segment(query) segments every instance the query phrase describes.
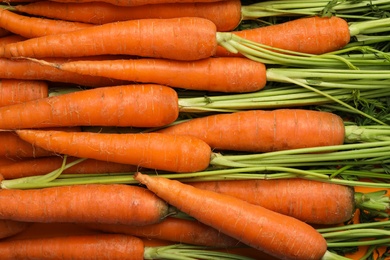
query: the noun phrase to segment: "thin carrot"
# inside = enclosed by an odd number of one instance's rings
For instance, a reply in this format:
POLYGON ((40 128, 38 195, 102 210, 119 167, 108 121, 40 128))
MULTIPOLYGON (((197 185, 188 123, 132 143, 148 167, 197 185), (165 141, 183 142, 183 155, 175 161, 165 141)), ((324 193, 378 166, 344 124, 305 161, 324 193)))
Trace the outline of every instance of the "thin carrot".
POLYGON ((246 180, 224 181, 213 181, 191 182, 190 185, 200 189, 209 190, 220 193, 229 195, 283 214, 288 215, 306 222, 313 224, 341 224, 353 218, 356 208, 355 193, 353 187, 302 179, 284 179, 280 180, 246 180))
POLYGON ((6 238, 17 234, 27 229, 27 228, 32 224, 28 222, 24 222, 9 220, 0 220, 0 239, 6 238))
POLYGON ((174 180, 170 180, 162 177, 153 177, 139 173, 135 174, 134 178, 146 186, 158 196, 162 198, 170 204, 207 225, 209 225, 234 238, 250 246, 276 257, 283 259, 321 259, 325 254, 327 250, 326 240, 314 228, 307 224, 294 218, 271 211, 260 206, 254 205, 239 199, 230 196, 196 188, 174 180))
POLYGON ((140 225, 144 225, 158 223, 169 214, 169 208, 165 202, 146 189, 139 187, 119 184, 113 185, 92 185, 78 185, 30 190, 12 190, 4 189, 0 190, 0 197, 1 205, 5 205, 0 210, 0 219, 4 219, 29 222, 50 223, 54 222, 71 223, 91 223, 89 222, 140 225))
POLYGON ((67 32, 90 27, 94 25, 84 23, 63 21, 64 20, 55 20, 36 17, 25 16, 0 8, 0 27, 1 27, 15 34, 17 34, 26 38, 32 38, 47 35, 60 33, 67 32))
POLYGON ((150 127, 163 126, 176 120, 178 116, 178 108, 177 93, 171 88, 161 85, 146 84, 144 85, 127 85, 111 87, 89 89, 40 99, 4 107, 0 108, 0 129, 37 128, 68 126, 82 126, 86 125, 105 126, 121 126, 150 127))
POLYGON ((140 226, 135 226, 115 224, 107 224, 89 223, 84 225, 95 230, 106 232, 125 234, 150 239, 158 239, 186 244, 199 245, 211 247, 227 248, 243 246, 239 241, 223 234, 216 230, 195 220, 190 220, 173 217, 168 217, 159 223, 150 225, 140 226))
POLYGON ((208 19, 215 23, 218 31, 231 31, 237 27, 241 19, 241 2, 238 0, 223 0, 225 1, 207 2, 175 3, 163 4, 151 4, 139 6, 128 7, 120 6, 102 2, 64 3, 49 1, 41 1, 28 4, 18 5, 12 7, 17 11, 32 15, 63 20, 96 24, 103 24, 112 22, 141 19, 149 19, 154 18, 165 19, 181 17, 200 17, 208 19))
POLYGON ((65 33, 43 36, 17 43, 9 44, 3 48, 0 48, 0 57, 16 57, 20 56, 27 57, 72 57, 89 56, 109 54, 119 54, 183 60, 197 60, 212 56, 215 52, 217 46, 216 31, 216 25, 209 20, 203 18, 189 17, 165 19, 147 19, 110 23, 65 33))
POLYGON ((0 82, 0 106, 5 106, 9 105, 16 104, 32 100, 43 98, 48 96, 48 84, 43 81, 34 81, 20 80, 2 79, 0 82))
POLYGON ((232 113, 218 114, 196 118, 172 125, 157 131, 161 133, 179 135, 189 135, 201 139, 210 145, 213 149, 222 150, 228 150, 254 152, 266 152, 299 148, 334 145, 344 144, 345 128, 342 118, 337 115, 332 113, 305 109, 277 109, 275 110, 251 110, 232 113))
MULTIPOLYGON (((31 176, 43 175, 53 171, 61 167, 64 158, 57 156, 47 156, 49 157, 32 158, 11 162, 5 165, 0 165, 0 175, 2 175, 4 179, 13 179, 31 176)), ((125 164, 102 161, 99 160, 87 159, 63 171, 62 174, 88 174, 111 173, 133 172, 137 171, 138 167, 134 165, 125 164)), ((72 162, 78 158, 67 158, 67 162, 72 162)))
POLYGON ((244 58, 230 57, 222 58, 211 58, 194 61, 180 61, 161 59, 128 59, 100 61, 74 61, 56 64, 43 62, 38 60, 38 62, 49 67, 54 66, 61 71, 66 71, 91 76, 99 76, 113 79, 130 81, 144 83, 148 82, 167 85, 172 87, 196 90, 206 90, 216 92, 252 92, 262 89, 266 83, 266 69, 264 64, 244 58))
POLYGON ((131 134, 109 134, 85 132, 71 132, 55 131, 33 130, 18 130, 17 132, 20 137, 34 146, 38 146, 50 151, 54 151, 81 158, 91 158, 99 160, 130 164, 151 169, 157 169, 175 172, 193 172, 202 170, 208 167, 210 161, 211 151, 210 147, 200 139, 188 136, 178 136, 155 133, 131 134))

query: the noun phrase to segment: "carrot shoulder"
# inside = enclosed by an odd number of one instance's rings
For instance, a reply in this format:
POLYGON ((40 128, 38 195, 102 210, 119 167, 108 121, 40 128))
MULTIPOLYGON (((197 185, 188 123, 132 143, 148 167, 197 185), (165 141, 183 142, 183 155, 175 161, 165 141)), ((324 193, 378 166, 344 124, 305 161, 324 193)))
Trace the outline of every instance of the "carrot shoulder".
POLYGON ((108 161, 131 164, 146 168, 170 171, 175 172, 192 172, 204 170, 209 166, 210 160, 212 153, 210 147, 203 141, 197 138, 188 136, 178 136, 155 133, 125 134, 109 134, 85 132, 71 132, 55 131, 33 130, 17 130, 18 135, 24 140, 34 145, 50 151, 82 158, 90 158, 104 161, 108 161))
POLYGON ((320 259, 326 253, 327 247, 326 240, 311 226, 299 220, 264 208, 233 197, 228 195, 221 194, 210 191, 198 189, 175 180, 171 180, 161 177, 153 177, 136 172, 134 178, 147 186, 147 188, 166 201, 180 210, 192 216, 204 224, 209 225, 234 238, 250 246, 276 257, 283 259, 320 259))

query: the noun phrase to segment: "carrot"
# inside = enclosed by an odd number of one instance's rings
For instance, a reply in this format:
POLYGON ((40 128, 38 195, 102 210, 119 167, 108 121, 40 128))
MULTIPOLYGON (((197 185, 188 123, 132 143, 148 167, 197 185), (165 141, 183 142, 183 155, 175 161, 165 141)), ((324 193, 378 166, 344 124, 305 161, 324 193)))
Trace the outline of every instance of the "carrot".
POLYGON ((47 57, 72 57, 89 56, 109 54, 119 54, 183 60, 197 60, 212 56, 215 52, 217 45, 216 32, 216 28, 215 24, 205 18, 185 17, 184 18, 164 19, 147 19, 110 23, 60 34, 43 36, 17 43, 9 44, 3 48, 0 48, 0 57, 34 57, 38 58, 47 57))
POLYGON ((282 179, 280 180, 246 180, 224 181, 213 181, 191 182, 190 185, 197 188, 207 190, 229 195, 283 214, 288 215, 306 222, 313 224, 338 224, 343 223, 353 218, 356 209, 355 204, 355 193, 353 187, 302 179, 282 179))
POLYGON ((26 222, 15 221, 9 220, 0 220, 0 239, 10 237, 19 233, 27 229, 31 224, 32 223, 26 222))
POLYGON ((87 227, 92 229, 105 232, 125 234, 150 239, 158 239, 187 244, 224 248, 243 246, 239 241, 223 234, 216 230, 195 220, 189 220, 172 217, 168 217, 159 223, 150 225, 140 226, 134 226, 115 224, 105 224, 91 223, 85 224, 87 227))
POLYGON ((12 35, 8 35, 0 38, 0 46, 5 46, 6 44, 13 43, 21 41, 26 40, 26 38, 22 36, 15 34, 10 34, 12 35))
POLYGON ((143 19, 150 19, 154 18, 165 19, 181 17, 199 17, 208 19, 215 23, 218 31, 230 31, 236 28, 240 22, 241 18, 241 2, 238 0, 223 0, 225 1, 207 2, 175 3, 163 4, 151 4, 139 6, 127 7, 110 4, 102 2, 64 3, 49 1, 41 1, 33 3, 13 6, 16 11, 25 13, 32 15, 63 20, 87 23, 96 24, 102 24, 120 21, 143 19))
MULTIPOLYGON (((17 161, 4 165, 0 165, 0 173, 4 179, 13 179, 31 176, 43 175, 53 171, 61 167, 64 158, 57 156, 47 156, 49 157, 29 158, 25 160, 17 161)), ((111 173, 134 172, 139 168, 133 165, 116 163, 96 160, 88 159, 62 171, 62 174, 88 174, 111 173)), ((67 158, 67 162, 72 162, 78 158, 67 158)))
POLYGON ((43 81, 32 81, 20 80, 2 79, 0 82, 0 106, 5 106, 9 105, 16 104, 32 100, 43 98, 48 96, 48 84, 43 81))
POLYGON ((157 169, 175 172, 193 172, 202 170, 208 167, 210 161, 211 151, 210 147, 200 139, 188 136, 178 136, 155 133, 129 134, 109 134, 85 132, 71 132, 55 131, 33 130, 17 130, 18 135, 24 140, 36 146, 42 147, 47 150, 81 158, 90 158, 105 161, 110 161, 120 163, 130 164, 151 169, 157 169))
POLYGON ((253 110, 222 114, 217 114, 196 118, 158 130, 157 132, 161 133, 179 135, 189 135, 201 139, 210 145, 213 149, 222 150, 228 150, 254 152, 266 152, 291 149, 333 145, 339 145, 344 143, 345 131, 343 120, 337 115, 332 113, 319 111, 300 109, 277 109, 275 110, 253 110))
POLYGON ((137 225, 144 225, 157 223, 167 216, 169 209, 166 203, 151 192, 141 187, 117 184, 107 185, 92 184, 90 185, 77 185, 58 187, 39 189, 19 190, 15 189, 0 189, 0 196, 1 205, 7 205, 0 208, 0 219, 4 219, 28 222, 51 223, 55 222, 72 223, 91 223, 89 222, 137 225))
POLYGON ((82 126, 86 125, 105 126, 122 126, 151 127, 162 126, 171 123, 177 119, 178 115, 178 108, 177 93, 171 88, 160 85, 144 84, 146 85, 127 85, 101 88, 97 88, 73 92, 57 96, 53 96, 0 108, 0 128, 5 129, 34 128, 56 127, 63 126, 82 126))
POLYGON ((175 180, 171 180, 161 177, 152 177, 138 172, 133 176, 136 180, 145 185, 158 196, 185 213, 195 218, 205 224, 211 226, 232 237, 252 247, 276 257, 283 259, 321 259, 325 254, 327 250, 326 240, 311 226, 301 221, 291 217, 277 213, 257 205, 254 205, 234 197, 205 190, 198 189, 175 180))
MULTIPOLYGON (((57 64, 43 62, 43 65, 54 66, 61 70, 91 76, 100 76, 120 80, 124 80, 143 83, 151 83, 168 85, 172 87, 196 90, 205 90, 217 92, 250 92, 262 89, 266 83, 266 69, 264 64, 244 58, 231 57, 211 58, 194 61, 180 61, 161 59, 128 59, 100 61, 76 61, 57 64)), ((36 62, 42 63, 40 60, 36 62)))
POLYGON ((32 17, 20 15, 5 9, 0 9, 0 27, 1 27, 15 34, 22 36, 26 38, 31 38, 38 37, 46 35, 62 33, 90 27, 94 25, 84 23, 72 22, 65 21, 61 20, 55 20, 36 17, 32 17))
MULTIPOLYGON (((103 0, 102 2, 113 4, 121 6, 137 6, 149 4, 153 4, 172 3, 182 3, 203 2, 214 2, 219 0, 169 0, 146 0, 148 1, 142 0, 135 0, 131 1, 125 0, 103 0)), ((55 0, 58 2, 68 3, 69 2, 75 2, 79 3, 80 1, 76 0, 55 0)), ((83 0, 82 2, 94 2, 94 0, 83 0)))

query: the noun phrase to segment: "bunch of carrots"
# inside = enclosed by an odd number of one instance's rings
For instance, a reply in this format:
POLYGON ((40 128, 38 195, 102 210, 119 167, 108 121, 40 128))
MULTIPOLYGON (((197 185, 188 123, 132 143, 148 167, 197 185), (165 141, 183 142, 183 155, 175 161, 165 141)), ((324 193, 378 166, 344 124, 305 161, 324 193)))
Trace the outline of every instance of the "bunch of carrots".
POLYGON ((323 260, 332 259, 386 259, 390 254, 389 195, 390 130, 389 17, 390 0, 309 0, 304 3, 297 0, 269 0, 254 2, 235 0, 157 0, 139 1, 6 0, 0 9, 0 258, 5 259, 253 259, 323 260), (34 228, 53 228, 70 225, 77 229, 47 235, 34 233, 34 228))

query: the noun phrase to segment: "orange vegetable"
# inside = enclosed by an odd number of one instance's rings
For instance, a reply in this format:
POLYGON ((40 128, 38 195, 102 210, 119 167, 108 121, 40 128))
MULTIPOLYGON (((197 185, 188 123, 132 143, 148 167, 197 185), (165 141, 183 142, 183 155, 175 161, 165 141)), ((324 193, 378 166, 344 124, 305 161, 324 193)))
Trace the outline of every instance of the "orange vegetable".
POLYGON ((198 189, 175 180, 171 180, 161 177, 153 177, 136 172, 134 178, 146 186, 150 190, 163 199, 180 210, 190 215, 207 225, 211 226, 232 237, 250 246, 269 254, 282 259, 321 259, 327 251, 327 245, 325 239, 311 226, 299 220, 244 201, 231 196, 217 193, 210 191, 198 189))
POLYGON ((136 225, 144 225, 157 223, 167 216, 169 209, 165 202, 146 189, 135 186, 117 184, 109 185, 75 185, 49 188, 21 190, 17 189, 0 189, 0 203, 5 206, 0 208, 0 219, 5 219, 18 221, 48 223, 56 222, 71 223, 88 223, 92 222, 103 223, 116 223, 136 225))
POLYGON ((12 35, 8 35, 0 38, 0 46, 3 46, 10 43, 18 42, 24 40, 26 40, 26 38, 22 36, 15 34, 10 34, 12 35))
POLYGON ((15 104, 21 103, 32 100, 43 98, 48 96, 48 84, 43 81, 32 81, 22 80, 2 79, 0 82, 0 107, 15 104))
POLYGON ((201 139, 210 145, 213 149, 255 152, 265 152, 318 146, 339 145, 344 143, 344 139, 345 129, 343 121, 338 115, 331 113, 311 110, 297 109, 279 109, 271 111, 261 110, 254 110, 238 112, 227 114, 218 114, 196 118, 177 124, 167 127, 156 132, 178 135, 190 135, 201 139))
POLYGON ((155 133, 131 134, 109 134, 85 132, 70 132, 56 131, 34 130, 17 130, 18 135, 23 139, 36 146, 42 147, 47 150, 81 158, 89 158, 106 161, 136 165, 144 168, 165 170, 175 172, 193 172, 203 170, 208 167, 210 161, 211 151, 210 147, 200 139, 188 136, 178 136, 155 133))
POLYGON ((178 113, 178 108, 177 93, 171 88, 160 85, 126 85, 113 87, 97 88, 49 97, 4 107, 0 107, 0 129, 7 129, 32 128, 39 128, 65 126, 82 126, 86 125, 105 126, 122 126, 151 127, 162 126, 171 123, 177 119, 178 113))
MULTIPOLYGON (((148 1, 142 0, 135 0, 131 1, 125 0, 105 0, 101 2, 104 2, 109 3, 121 6, 137 6, 149 4, 173 3, 183 3, 190 2, 188 3, 195 2, 214 2, 219 0, 146 0, 148 1)), ((81 1, 77 0, 55 0, 58 2, 68 3, 69 2, 78 2, 76 3, 85 2, 94 2, 94 0, 85 0, 81 1)))
POLYGON ((24 222, 9 220, 0 220, 0 239, 1 239, 13 236, 27 229, 31 224, 32 223, 24 222))

